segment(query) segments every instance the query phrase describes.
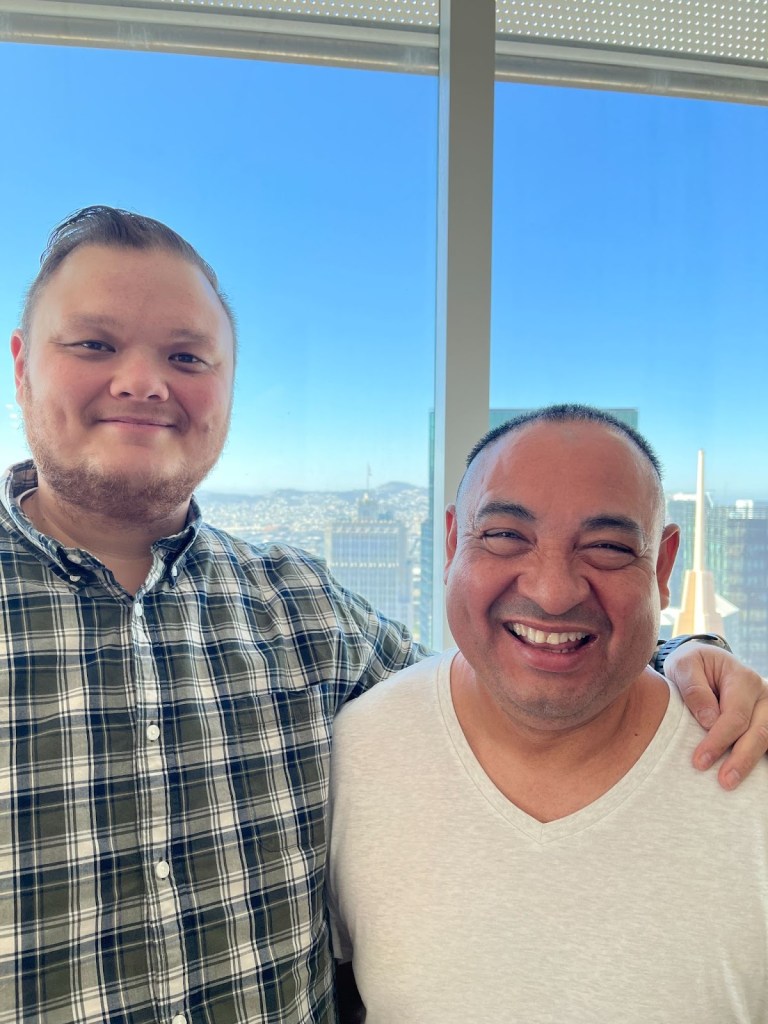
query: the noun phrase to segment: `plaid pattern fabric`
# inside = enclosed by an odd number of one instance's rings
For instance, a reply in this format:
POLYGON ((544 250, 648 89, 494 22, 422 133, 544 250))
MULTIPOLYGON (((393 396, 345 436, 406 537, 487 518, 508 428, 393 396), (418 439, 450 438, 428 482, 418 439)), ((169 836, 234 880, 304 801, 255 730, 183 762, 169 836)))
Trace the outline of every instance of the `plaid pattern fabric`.
POLYGON ((181 535, 155 543, 153 570, 133 600, 95 558, 43 537, 33 529, 13 499, 37 483, 32 463, 24 463, 5 479, 0 510, 0 609, 4 655, 0 689, 0 1020, 4 1024, 229 1024, 329 1022, 335 1020, 323 885, 328 757, 333 715, 344 701, 423 654, 402 628, 378 616, 365 602, 338 587, 322 565, 300 552, 276 546, 259 550, 201 523, 198 509, 181 535))

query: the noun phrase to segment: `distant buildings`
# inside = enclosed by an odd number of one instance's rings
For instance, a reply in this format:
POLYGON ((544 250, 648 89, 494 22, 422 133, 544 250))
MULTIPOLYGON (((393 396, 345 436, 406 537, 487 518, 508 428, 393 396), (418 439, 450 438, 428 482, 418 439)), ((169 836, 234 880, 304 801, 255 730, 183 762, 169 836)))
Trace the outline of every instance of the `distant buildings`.
POLYGON ((757 502, 747 499, 728 505, 714 505, 709 511, 709 561, 719 593, 739 610, 725 621, 725 630, 728 641, 739 657, 764 676, 768 676, 768 502, 757 502))
MULTIPOLYGON (((433 587, 432 564, 432 521, 433 491, 401 484, 390 484, 370 492, 309 492, 297 490, 250 496, 201 495, 207 520, 255 544, 277 542, 294 544, 325 558, 334 574, 347 587, 362 594, 388 615, 408 624, 423 641, 430 644, 433 587)), ((703 564, 713 577, 717 610, 723 618, 723 631, 737 655, 763 675, 768 677, 768 501, 745 499, 718 504, 704 491, 702 500, 705 530, 703 564)), ((683 600, 683 577, 694 565, 695 494, 671 494, 667 500, 667 519, 682 526, 681 546, 670 583, 671 609, 664 615, 661 636, 670 635, 683 600)), ((489 423, 493 427, 525 409, 494 409, 489 423)), ((609 410, 636 427, 637 410, 609 410)))
MULTIPOLYGON (((728 504, 715 504, 708 495, 704 503, 706 529, 705 558, 712 575, 718 599, 718 609, 723 617, 723 632, 735 653, 763 676, 768 676, 768 503, 744 499, 728 504)), ((682 527, 681 547, 670 584, 670 601, 673 611, 681 606, 683 597, 682 584, 684 572, 693 568, 695 495, 673 494, 667 501, 667 518, 682 527)))
POLYGON ((731 606, 725 611, 723 600, 717 597, 713 573, 708 568, 706 545, 706 508, 704 482, 704 451, 699 449, 697 464, 697 487, 694 504, 692 560, 686 563, 681 602, 675 618, 673 631, 675 635, 714 633, 721 636, 725 634, 723 615, 732 613, 736 609, 731 606))
POLYGON ((413 627, 414 614, 411 570, 408 555, 408 537, 404 523, 393 518, 392 513, 380 510, 377 501, 367 491, 359 502, 357 519, 330 522, 325 529, 325 546, 326 560, 332 573, 345 587, 366 597, 371 604, 386 615, 413 627))
POLYGON ((339 582, 367 598, 376 608, 414 628, 415 611, 419 602, 418 548, 420 527, 424 519, 427 500, 427 488, 390 482, 372 492, 283 490, 251 496, 204 493, 198 495, 207 520, 257 546, 271 543, 290 544, 326 560, 339 582))

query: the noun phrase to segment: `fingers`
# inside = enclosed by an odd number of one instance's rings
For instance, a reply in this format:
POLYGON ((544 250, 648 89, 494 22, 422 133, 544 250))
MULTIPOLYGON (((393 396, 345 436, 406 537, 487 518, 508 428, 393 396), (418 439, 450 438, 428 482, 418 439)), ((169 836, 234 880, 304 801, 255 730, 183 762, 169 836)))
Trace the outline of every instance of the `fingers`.
MULTIPOLYGON (((668 656, 664 664, 664 674, 671 681, 675 683, 689 710, 704 728, 711 729, 719 719, 721 710, 719 699, 721 678, 728 675, 728 665, 731 664, 731 678, 742 669, 747 672, 733 656, 721 649, 691 641, 680 646, 668 656)), ((750 698, 745 699, 744 709, 751 708, 759 695, 758 687, 750 698)), ((745 688, 736 684, 736 697, 745 688)))
POLYGON ((733 789, 749 773, 765 752, 768 743, 761 746, 758 739, 751 733, 747 732, 751 720, 738 711, 729 715, 723 714, 699 744, 694 752, 693 761, 695 767, 700 770, 706 770, 730 750, 729 756, 718 769, 718 779, 725 789, 733 789))
POLYGON ((725 789, 733 789, 748 775, 768 750, 768 684, 731 654, 715 647, 691 643, 680 646, 665 662, 665 672, 678 686, 686 703, 699 722, 710 731, 694 751, 694 766, 705 771, 727 752, 727 756, 718 770, 718 780, 725 789), (716 693, 720 697, 719 714, 716 693))
POLYGON ((718 780, 725 789, 733 789, 747 776, 762 758, 768 749, 768 688, 763 684, 765 693, 758 701, 754 708, 748 730, 736 742, 718 771, 718 780))
MULTIPOLYGON (((703 728, 710 730, 714 728, 718 722, 721 714, 720 705, 716 694, 709 685, 703 675, 701 680, 684 676, 679 671, 674 677, 665 666, 666 673, 671 680, 675 682, 689 710, 703 728)), ((742 732, 747 727, 745 722, 742 732)))

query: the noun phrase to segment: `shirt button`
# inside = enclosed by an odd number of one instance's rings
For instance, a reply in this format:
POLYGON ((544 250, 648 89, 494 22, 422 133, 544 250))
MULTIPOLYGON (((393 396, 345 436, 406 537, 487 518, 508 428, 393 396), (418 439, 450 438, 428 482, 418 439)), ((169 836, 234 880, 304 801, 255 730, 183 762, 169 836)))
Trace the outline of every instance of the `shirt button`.
MULTIPOLYGON (((171 569, 171 575, 174 579, 178 576, 178 570, 177 566, 174 565, 171 569)), ((181 1024, 181 1021, 179 1021, 178 1024, 181 1024)))
POLYGON ((169 877, 170 873, 170 865, 165 861, 161 861, 156 864, 155 871, 156 877, 163 880, 169 877))
POLYGON ((147 727, 146 734, 148 739, 152 741, 158 740, 160 736, 160 731, 159 727, 155 724, 151 724, 147 727))
POLYGON ((76 564, 81 564, 83 558, 79 554, 74 553, 69 556, 71 561, 76 564))
POLYGON ((187 1017, 183 1014, 178 1014, 173 1017, 171 1024, 187 1024, 187 1017))
POLYGON ((143 616, 143 605, 137 601, 134 606, 135 614, 139 618, 143 616))

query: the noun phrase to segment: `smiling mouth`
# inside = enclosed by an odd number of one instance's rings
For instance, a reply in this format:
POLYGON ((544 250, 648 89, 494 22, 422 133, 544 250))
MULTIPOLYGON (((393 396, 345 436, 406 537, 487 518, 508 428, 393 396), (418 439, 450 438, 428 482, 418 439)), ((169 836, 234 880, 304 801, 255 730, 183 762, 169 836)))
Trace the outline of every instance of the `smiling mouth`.
POLYGON ((170 428, 172 424, 165 422, 141 419, 134 419, 117 417, 105 418, 100 422, 111 424, 117 424, 136 427, 170 428))
POLYGON ((511 623, 506 626, 507 630, 525 644, 532 646, 544 646, 548 648, 557 647, 561 649, 574 650, 584 646, 594 638, 592 634, 579 631, 557 632, 547 632, 527 626, 521 623, 511 623))

